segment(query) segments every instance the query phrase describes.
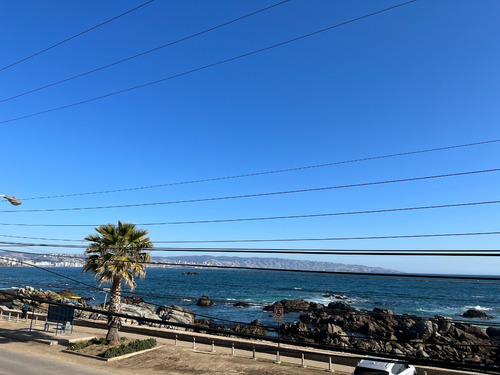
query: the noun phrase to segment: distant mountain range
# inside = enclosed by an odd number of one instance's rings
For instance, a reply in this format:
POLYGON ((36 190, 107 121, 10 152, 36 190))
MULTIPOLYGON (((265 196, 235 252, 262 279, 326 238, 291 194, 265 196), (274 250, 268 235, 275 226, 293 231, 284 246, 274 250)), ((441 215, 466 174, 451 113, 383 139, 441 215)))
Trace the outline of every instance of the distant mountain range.
POLYGON ((238 267, 263 268, 273 268, 277 269, 326 271, 347 272, 382 273, 398 273, 398 271, 394 270, 377 267, 370 267, 362 265, 345 264, 341 263, 314 261, 288 259, 280 258, 246 257, 210 256, 180 256, 178 257, 154 257, 155 261, 171 263, 176 263, 180 265, 185 264, 210 265, 215 266, 238 267))
MULTIPOLYGON (((345 272, 382 273, 398 273, 398 271, 377 267, 329 262, 289 259, 281 258, 247 257, 211 256, 203 255, 198 256, 152 257, 153 262, 173 263, 173 266, 165 265, 150 266, 153 267, 170 267, 191 265, 210 266, 241 267, 274 269, 303 270, 345 272)), ((0 251, 2 258, 0 261, 0 266, 23 266, 24 262, 43 267, 82 267, 85 261, 83 255, 75 254, 70 257, 66 254, 42 254, 38 255, 30 254, 15 254, 0 251)))

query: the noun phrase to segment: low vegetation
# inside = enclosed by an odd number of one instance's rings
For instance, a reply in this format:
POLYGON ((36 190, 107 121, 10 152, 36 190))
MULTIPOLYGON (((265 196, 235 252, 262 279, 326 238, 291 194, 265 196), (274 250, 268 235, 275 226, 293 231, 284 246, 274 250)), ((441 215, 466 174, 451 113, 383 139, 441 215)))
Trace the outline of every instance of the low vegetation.
POLYGON ((84 341, 70 345, 67 349, 84 354, 92 355, 105 358, 112 358, 153 348, 157 345, 156 340, 151 338, 142 340, 132 340, 125 338, 121 338, 119 343, 114 345, 109 345, 105 338, 95 339, 84 341))

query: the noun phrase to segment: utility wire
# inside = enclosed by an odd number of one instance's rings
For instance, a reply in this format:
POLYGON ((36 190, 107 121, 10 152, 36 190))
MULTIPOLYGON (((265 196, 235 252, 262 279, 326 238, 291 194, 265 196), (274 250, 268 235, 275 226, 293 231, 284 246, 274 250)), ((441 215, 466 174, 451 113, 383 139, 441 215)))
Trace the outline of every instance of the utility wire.
POLYGON ((155 0, 150 0, 146 2, 125 12, 106 21, 96 25, 79 33, 74 35, 44 49, 24 58, 17 61, 1 68, 0 67, 0 72, 23 62, 50 50, 69 41, 89 32, 126 15, 147 5, 153 2, 155 0))
MULTIPOLYGON (((241 239, 219 240, 179 240, 161 241, 156 240, 154 243, 176 244, 203 243, 218 243, 269 242, 290 242, 313 241, 335 241, 358 240, 400 239, 421 238, 448 237, 461 236, 500 235, 500 231, 492 231, 490 232, 474 232, 452 233, 444 233, 405 235, 368 236, 360 237, 335 237, 313 238, 300 238, 278 239, 273 238, 263 239, 241 239)), ((75 242, 84 242, 84 240, 39 237, 17 236, 0 234, 0 237, 54 241, 75 242)), ((47 246, 66 247, 65 245, 40 244, 40 246, 47 246)), ((66 246, 68 247, 79 247, 77 245, 66 246)))
MULTIPOLYGON (((386 255, 437 256, 453 255, 456 256, 500 256, 500 249, 319 249, 309 248, 307 249, 273 248, 193 248, 189 247, 185 248, 178 248, 165 247, 161 248, 144 248, 143 250, 151 252, 190 252, 213 253, 249 253, 272 254, 296 254, 335 255, 386 255)), ((76 246, 41 244, 35 244, 0 242, 0 245, 7 246, 25 247, 29 246, 34 247, 49 247, 72 248, 86 248, 86 246, 76 246)), ((40 253, 42 254, 19 251, 10 250, 14 252, 30 254, 45 255, 45 253, 40 253)), ((80 258, 76 255, 75 258, 80 258)))
POLYGON ((48 113, 81 105, 128 92, 160 83, 217 66, 253 55, 291 43, 343 26, 373 16, 413 3, 418 0, 411 0, 406 2, 364 15, 326 28, 278 43, 259 49, 213 63, 189 70, 157 80, 99 96, 78 102, 33 113, 15 118, 0 121, 0 124, 8 123, 48 113))
MULTIPOLYGON (((227 269, 261 271, 298 273, 332 275, 360 276, 377 277, 416 278, 434 279, 453 280, 494 281, 500 281, 500 276, 478 276, 456 275, 443 275, 399 273, 352 272, 342 271, 322 271, 314 270, 292 269, 271 268, 259 267, 229 266, 216 265, 198 264, 181 264, 173 262, 162 262, 152 261, 150 262, 138 262, 145 264, 179 267, 227 269)), ((11 250, 1 249, 0 250, 8 252, 11 250)), ((5 259, 10 259, 8 258, 2 257, 5 259)))
POLYGON ((345 185, 327 186, 316 188, 276 191, 265 193, 247 194, 218 197, 191 199, 164 202, 142 203, 125 204, 105 206, 79 207, 61 208, 49 208, 21 210, 5 210, 0 212, 4 213, 34 212, 74 211, 93 210, 100 210, 114 208, 127 208, 136 207, 157 206, 175 204, 209 202, 236 199, 265 197, 279 195, 289 194, 308 193, 318 191, 323 191, 341 189, 347 189, 357 187, 362 187, 380 185, 384 185, 396 183, 420 181, 451 177, 466 176, 484 173, 499 172, 500 168, 487 169, 463 172, 451 173, 430 176, 414 177, 391 180, 379 181, 345 185))
MULTIPOLYGON (((99 191, 57 195, 23 198, 24 201, 28 200, 43 199, 59 198, 90 195, 114 193, 127 191, 131 191, 149 189, 172 186, 199 183, 219 181, 233 179, 273 174, 292 172, 310 169, 368 161, 391 158, 432 152, 476 146, 500 142, 500 139, 494 139, 485 141, 434 148, 383 155, 341 161, 291 168, 236 175, 204 179, 192 180, 147 186, 99 191)), ((1 203, 8 203, 6 200, 1 203)))
MULTIPOLYGON (((155 222, 151 223, 141 223, 136 225, 141 226, 173 225, 196 224, 220 223, 254 221, 273 220, 307 218, 324 217, 380 213, 399 212, 446 208, 467 207, 487 205, 500 203, 500 199, 496 201, 490 201, 474 202, 450 204, 424 206, 420 206, 397 208, 373 210, 340 212, 331 213, 313 214, 299 215, 277 216, 245 218, 222 219, 208 220, 186 221, 155 222)), ((0 223, 0 225, 6 226, 45 227, 95 227, 101 224, 39 224, 17 223, 0 223)))
POLYGON ((100 206, 63 208, 35 209, 2 210, 1 213, 53 212, 91 210, 139 207, 165 205, 177 204, 194 203, 251 198, 282 195, 332 190, 349 188, 362 187, 408 182, 420 181, 443 178, 482 174, 484 173, 499 172, 500 168, 494 168, 496 169, 479 170, 445 174, 398 179, 354 184, 340 185, 324 187, 272 192, 250 194, 230 196, 204 198, 183 200, 160 202, 116 205, 100 206))
POLYGON ((199 36, 231 24, 244 19, 263 12, 286 3, 291 0, 285 0, 258 10, 207 29, 171 42, 159 46, 154 48, 114 62, 89 71, 65 79, 34 89, 30 90, 20 94, 9 97, 0 101, 0 103, 6 102, 32 93, 70 81, 75 79, 80 78, 117 65, 162 49, 179 43, 199 36))

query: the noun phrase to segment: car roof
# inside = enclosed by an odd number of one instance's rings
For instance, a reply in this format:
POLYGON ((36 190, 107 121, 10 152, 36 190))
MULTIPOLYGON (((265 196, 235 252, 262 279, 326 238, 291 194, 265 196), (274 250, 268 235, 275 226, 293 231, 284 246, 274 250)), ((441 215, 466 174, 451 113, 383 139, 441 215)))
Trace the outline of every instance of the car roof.
POLYGON ((394 364, 390 359, 374 357, 369 357, 371 358, 366 358, 362 360, 358 363, 358 366, 365 368, 373 369, 378 370, 387 370, 391 368, 394 364))

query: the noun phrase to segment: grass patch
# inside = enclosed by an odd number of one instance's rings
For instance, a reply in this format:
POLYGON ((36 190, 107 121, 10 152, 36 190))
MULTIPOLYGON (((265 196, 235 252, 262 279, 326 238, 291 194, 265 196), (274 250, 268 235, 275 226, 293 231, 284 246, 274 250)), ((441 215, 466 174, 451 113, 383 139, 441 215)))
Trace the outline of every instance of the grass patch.
POLYGON ((120 343, 116 345, 108 345, 105 338, 101 338, 97 339, 94 339, 73 344, 68 347, 69 350, 84 354, 96 356, 104 358, 111 358, 120 356, 153 348, 157 345, 156 340, 151 338, 142 340, 132 340, 125 338, 121 338, 120 343))

